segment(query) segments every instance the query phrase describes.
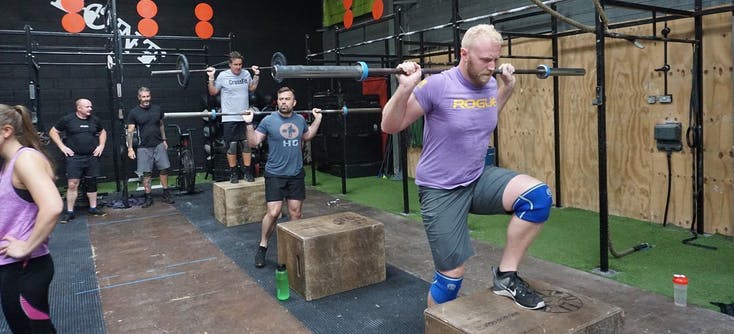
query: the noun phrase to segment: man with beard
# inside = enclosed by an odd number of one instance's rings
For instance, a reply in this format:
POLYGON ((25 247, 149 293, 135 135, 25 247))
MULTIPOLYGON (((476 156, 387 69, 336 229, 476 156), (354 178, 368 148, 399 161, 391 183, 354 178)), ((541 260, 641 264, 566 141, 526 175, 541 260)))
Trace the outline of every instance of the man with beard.
POLYGON ((264 267, 268 241, 276 226, 276 220, 280 216, 283 199, 286 199, 290 220, 296 220, 301 218, 302 203, 305 198, 305 174, 303 166, 302 144, 310 140, 316 135, 322 118, 321 109, 316 108, 312 109, 313 121, 309 127, 304 117, 293 112, 296 103, 294 90, 288 87, 281 87, 277 93, 277 103, 278 111, 266 116, 254 130, 252 123, 254 114, 250 113, 242 116, 246 124, 246 134, 248 143, 253 147, 258 146, 267 136, 269 152, 265 168, 265 194, 267 205, 267 211, 262 221, 261 232, 261 238, 255 258, 255 267, 260 268, 264 267))
POLYGON ((91 101, 80 97, 75 104, 75 113, 63 116, 49 131, 49 136, 66 157, 67 190, 66 195, 66 210, 59 220, 63 224, 67 223, 75 218, 74 209, 81 177, 85 178, 86 195, 89 201, 88 213, 97 216, 104 216, 105 212, 97 207, 97 178, 100 174, 99 160, 105 146, 107 134, 101 123, 100 119, 92 114, 93 109, 91 101), (62 141, 61 132, 65 133, 65 137, 62 141))
POLYGON ((516 274, 522 258, 548 218, 552 201, 551 192, 546 184, 530 176, 494 166, 485 166, 484 159, 491 135, 497 125, 498 115, 512 94, 515 85, 514 68, 510 63, 497 66, 503 41, 502 37, 491 25, 481 24, 468 29, 462 40, 460 63, 455 67, 421 81, 421 67, 413 62, 404 62, 397 67, 405 74, 397 75, 399 85, 383 109, 382 130, 388 133, 396 133, 404 129, 420 117, 424 118, 423 150, 416 169, 416 183, 419 187, 422 218, 431 249, 436 272, 428 296, 429 306, 456 299, 466 270, 464 263, 474 254, 467 224, 468 214, 512 214, 507 230, 507 243, 499 266, 491 269, 494 277, 492 291, 496 294, 509 297, 519 306, 529 309, 545 308, 544 300, 516 274), (495 68, 499 71, 502 85, 492 76, 495 68))
POLYGON ((153 204, 151 182, 153 166, 159 171, 160 182, 163 189, 163 203, 174 204, 168 185, 168 175, 170 164, 167 151, 168 147, 167 140, 165 136, 164 114, 160 106, 151 104, 151 93, 148 87, 139 87, 138 94, 139 105, 130 110, 127 119, 127 135, 126 139, 128 150, 128 158, 137 160, 137 175, 142 178, 145 194, 145 200, 142 207, 147 208, 153 204), (136 154, 133 145, 133 137, 137 126, 139 133, 139 143, 136 154))
MULTIPOLYGON (((215 80, 214 76, 216 69, 212 67, 207 67, 208 82, 207 86, 209 94, 213 96, 221 92, 221 112, 226 113, 238 113, 249 109, 249 93, 256 90, 259 80, 259 69, 257 65, 252 65, 253 76, 247 71, 242 71, 243 63, 243 56, 238 52, 234 51, 229 54, 229 69, 220 73, 215 80)), ((237 152, 241 151, 245 179, 249 182, 255 181, 251 169, 251 146, 246 142, 245 133, 245 125, 240 115, 222 115, 222 121, 224 142, 227 147, 227 160, 230 171, 230 183, 238 183, 239 178, 237 167, 237 152)))

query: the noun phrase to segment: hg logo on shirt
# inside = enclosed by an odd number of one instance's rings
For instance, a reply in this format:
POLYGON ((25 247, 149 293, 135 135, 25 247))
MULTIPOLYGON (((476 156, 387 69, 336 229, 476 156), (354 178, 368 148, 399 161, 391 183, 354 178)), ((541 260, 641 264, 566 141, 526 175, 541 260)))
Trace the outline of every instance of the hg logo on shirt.
POLYGON ((496 99, 493 97, 489 99, 485 98, 475 99, 454 99, 452 105, 452 109, 478 109, 490 107, 496 107, 496 99))
POLYGON ((290 123, 285 123, 280 126, 279 132, 284 139, 283 144, 284 147, 300 147, 300 142, 298 138, 300 137, 300 130, 294 124, 290 123))

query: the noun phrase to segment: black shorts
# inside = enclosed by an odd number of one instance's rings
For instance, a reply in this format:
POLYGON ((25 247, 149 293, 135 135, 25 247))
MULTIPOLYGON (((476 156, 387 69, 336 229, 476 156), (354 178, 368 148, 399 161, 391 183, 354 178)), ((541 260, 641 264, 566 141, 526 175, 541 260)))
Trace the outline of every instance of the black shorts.
POLYGON ((81 179, 83 176, 88 177, 96 177, 100 176, 99 157, 91 155, 75 155, 70 157, 66 157, 66 175, 67 179, 81 179))
POLYGON ((305 200, 305 174, 302 173, 297 176, 291 177, 273 176, 265 175, 265 192, 266 202, 274 202, 281 201, 284 199, 305 200))
POLYGON ((223 130, 223 139, 227 148, 230 142, 235 141, 241 141, 246 140, 246 124, 243 120, 242 122, 222 122, 223 130))

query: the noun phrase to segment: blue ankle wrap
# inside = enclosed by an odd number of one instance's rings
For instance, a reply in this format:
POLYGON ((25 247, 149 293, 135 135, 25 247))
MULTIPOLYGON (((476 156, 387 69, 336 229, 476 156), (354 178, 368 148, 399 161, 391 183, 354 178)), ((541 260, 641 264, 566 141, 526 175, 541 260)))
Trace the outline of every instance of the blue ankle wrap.
POLYGON ((456 299, 457 296, 462 284, 463 278, 452 278, 444 275, 436 271, 434 277, 432 284, 430 288, 430 293, 432 298, 435 302, 439 304, 456 299))
POLYGON ((535 223, 543 223, 549 218, 552 201, 552 195, 547 185, 541 183, 528 190, 518 197, 513 206, 514 213, 518 218, 535 223))

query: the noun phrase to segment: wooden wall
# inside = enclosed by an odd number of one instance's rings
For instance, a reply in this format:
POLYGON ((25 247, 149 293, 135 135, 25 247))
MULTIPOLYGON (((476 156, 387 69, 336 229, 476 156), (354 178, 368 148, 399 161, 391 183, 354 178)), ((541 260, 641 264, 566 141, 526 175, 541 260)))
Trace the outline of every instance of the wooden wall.
MULTIPOLYGON (((638 49, 626 40, 606 39, 606 109, 608 200, 610 214, 661 223, 664 216, 668 177, 666 153, 657 151, 653 133, 655 124, 667 121, 682 122, 684 136, 689 123, 689 106, 691 87, 692 48, 690 44, 668 43, 668 93, 674 97, 671 104, 647 104, 647 96, 665 94, 663 72, 653 70, 664 65, 663 42, 644 41, 645 49, 638 49)), ((532 175, 546 182, 555 190, 555 173, 560 172, 562 191, 561 205, 597 211, 599 198, 597 108, 592 103, 595 98, 596 74, 595 38, 592 33, 560 38, 559 67, 582 67, 588 71, 585 77, 560 77, 560 142, 561 170, 556 172, 554 165, 554 151, 552 97, 552 79, 540 80, 530 75, 520 75, 514 94, 500 116, 498 158, 502 166, 532 175)), ((705 232, 733 235, 734 212, 732 208, 734 159, 733 107, 732 100, 732 17, 727 13, 704 17, 704 83, 704 170, 705 232)), ((692 153, 683 140, 684 150, 672 154, 672 186, 668 222, 683 227, 690 227, 693 215, 692 204, 692 153)), ((511 44, 514 55, 551 55, 550 42, 536 39, 516 40, 511 44)), ((677 20, 669 23, 672 38, 693 39, 693 20, 677 20)), ((503 59, 519 68, 533 68, 542 62, 537 60, 503 59)), ((651 35, 652 25, 617 30, 624 33, 639 35, 651 35)), ((658 23, 658 31, 664 24, 658 23)))

